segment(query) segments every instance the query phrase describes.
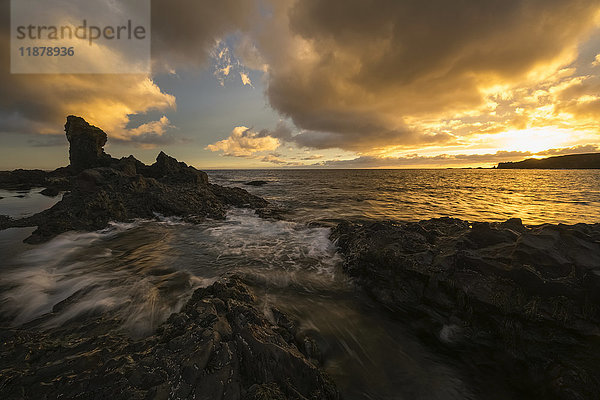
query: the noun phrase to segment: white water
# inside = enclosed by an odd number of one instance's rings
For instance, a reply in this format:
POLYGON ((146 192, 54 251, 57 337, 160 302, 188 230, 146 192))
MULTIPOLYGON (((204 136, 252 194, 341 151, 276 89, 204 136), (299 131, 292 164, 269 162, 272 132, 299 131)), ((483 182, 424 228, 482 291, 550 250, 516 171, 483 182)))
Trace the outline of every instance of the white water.
POLYGON ((339 385, 346 399, 457 399, 472 398, 461 377, 461 373, 422 346, 399 321, 395 321, 354 287, 340 270, 341 260, 329 238, 331 229, 286 221, 272 221, 259 218, 252 211, 236 209, 230 212, 225 221, 208 221, 200 225, 187 224, 176 219, 160 218, 156 221, 137 221, 127 224, 114 224, 102 231, 87 233, 66 233, 45 244, 33 246, 2 262, 0 278, 0 316, 14 326, 28 322, 39 329, 50 329, 74 318, 104 311, 122 320, 120 330, 135 336, 148 335, 171 314, 183 306, 195 288, 209 285, 221 276, 232 273, 240 274, 252 285, 267 316, 272 306, 276 306, 298 321, 299 329, 313 335, 325 356, 325 369, 339 385), (68 304, 50 315, 56 305, 69 298, 68 304))
POLYGON ((172 313, 178 311, 195 288, 208 285, 222 275, 228 273, 238 273, 268 280, 270 284, 283 287, 294 284, 302 286, 329 285, 334 278, 334 271, 340 259, 328 238, 329 228, 308 228, 292 222, 262 220, 249 210, 233 210, 224 221, 214 221, 198 226, 183 223, 176 219, 162 219, 158 221, 139 221, 127 224, 115 223, 102 231, 87 233, 70 232, 22 253, 3 267, 0 284, 5 289, 0 293, 1 313, 12 318, 12 324, 19 325, 51 312, 55 305, 77 293, 79 299, 60 312, 45 320, 45 327, 52 327, 83 314, 112 310, 120 315, 127 329, 138 334, 149 333, 172 313))

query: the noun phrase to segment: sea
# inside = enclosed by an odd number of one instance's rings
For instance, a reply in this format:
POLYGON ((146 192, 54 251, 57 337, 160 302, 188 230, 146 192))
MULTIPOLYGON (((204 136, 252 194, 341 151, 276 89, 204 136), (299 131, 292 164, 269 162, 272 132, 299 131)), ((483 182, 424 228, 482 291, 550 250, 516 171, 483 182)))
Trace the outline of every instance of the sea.
MULTIPOLYGON (((423 341, 408 322, 374 302, 342 272, 342 260, 329 236, 334 225, 345 220, 362 223, 381 220, 414 221, 447 216, 472 221, 501 221, 518 217, 527 225, 600 223, 600 170, 524 170, 452 169, 444 170, 229 170, 207 171, 212 184, 241 187, 271 202, 283 211, 281 220, 260 219, 251 209, 232 209, 225 220, 208 220, 195 226, 179 219, 157 215, 156 219, 112 223, 105 229, 94 232, 67 232, 44 244, 33 246, 22 242, 35 228, 16 228, 0 231, 0 322, 16 327, 25 323, 37 330, 48 330, 84 313, 111 311, 123 321, 120 331, 135 337, 149 336, 170 314, 179 311, 196 288, 209 285, 222 276, 233 273, 244 276, 258 296, 259 306, 267 316, 272 305, 284 311, 296 321, 300 330, 312 334, 324 355, 323 368, 337 384, 344 399, 509 399, 515 395, 501 382, 490 387, 483 371, 478 374, 423 341), (83 288, 85 295, 38 326, 30 322, 52 310, 53 306, 83 288), (262 186, 250 186, 245 183, 262 180, 262 186)), ((61 199, 42 196, 39 189, 18 192, 0 191, 0 213, 17 218, 47 209, 61 199)))

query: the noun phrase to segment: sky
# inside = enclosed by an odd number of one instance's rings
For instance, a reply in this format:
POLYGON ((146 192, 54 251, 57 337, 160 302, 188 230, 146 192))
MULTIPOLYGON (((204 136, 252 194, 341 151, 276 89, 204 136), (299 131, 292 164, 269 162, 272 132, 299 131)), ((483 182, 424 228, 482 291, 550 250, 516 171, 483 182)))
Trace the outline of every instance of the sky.
MULTIPOLYGON (((53 74, 23 75, 10 73, 10 0, 0 0, 0 169, 29 168, 49 169, 68 164, 67 144, 63 128, 67 114, 80 115, 109 134, 106 150, 116 158, 132 154, 144 162, 152 162, 160 150, 201 169, 240 168, 407 168, 488 167, 504 161, 600 151, 600 0, 243 0, 152 0, 152 70, 145 74, 53 74)), ((99 56, 98 63, 111 61, 99 56)))

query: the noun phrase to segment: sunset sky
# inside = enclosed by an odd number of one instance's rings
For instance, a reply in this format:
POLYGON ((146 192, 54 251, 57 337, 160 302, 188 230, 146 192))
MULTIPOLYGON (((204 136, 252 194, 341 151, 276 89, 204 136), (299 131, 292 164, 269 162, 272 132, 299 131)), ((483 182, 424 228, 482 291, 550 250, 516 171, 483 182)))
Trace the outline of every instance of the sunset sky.
MULTIPOLYGON (((600 151, 600 13, 600 0, 382 0, 378 1, 354 0, 152 0, 152 74, 142 75, 27 75, 9 74, 10 1, 2 0, 0 47, 3 59, 0 68, 0 169, 29 168, 54 168, 68 163, 63 127, 66 115, 75 114, 104 129, 110 137, 106 151, 117 157, 133 154, 144 162, 151 162, 160 149, 199 168, 269 168, 292 167, 365 168, 434 168, 493 165, 499 162, 552 155, 600 151)), ((112 62, 110 58, 98 57, 98 62, 112 62)))

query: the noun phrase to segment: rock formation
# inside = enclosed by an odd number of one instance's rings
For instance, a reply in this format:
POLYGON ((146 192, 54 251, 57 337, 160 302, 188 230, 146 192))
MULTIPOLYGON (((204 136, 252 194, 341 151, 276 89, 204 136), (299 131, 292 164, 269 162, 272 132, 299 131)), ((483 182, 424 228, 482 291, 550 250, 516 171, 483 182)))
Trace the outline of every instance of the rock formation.
POLYGON ((50 186, 51 182, 50 181, 48 172, 40 170, 28 170, 18 169, 13 171, 0 171, 0 189, 17 190, 28 190, 35 187, 45 187, 50 186))
POLYGON ((208 178, 207 174, 183 163, 167 155, 161 151, 157 157, 156 162, 149 167, 144 168, 144 175, 152 177, 162 182, 170 183, 189 184, 197 186, 204 186, 208 184, 208 178))
POLYGON ((209 287, 196 291, 181 312, 173 314, 151 337, 135 340, 118 333, 119 321, 112 319, 110 313, 85 317, 67 323, 62 327, 43 333, 30 328, 0 329, 0 336, 3 344, 0 348, 0 391, 3 399, 79 398, 126 399, 239 399, 260 400, 264 399, 335 400, 339 398, 336 388, 330 381, 301 351, 303 342, 296 335, 294 325, 278 310, 272 310, 280 319, 271 322, 257 309, 255 297, 246 285, 236 276, 220 280, 209 287))
POLYGON ((600 372, 597 367, 597 355, 600 351, 597 339, 600 332, 600 225, 545 225, 526 228, 517 218, 503 223, 470 223, 455 219, 443 218, 415 223, 384 222, 361 225, 345 223, 338 226, 333 234, 344 257, 344 270, 377 300, 415 325, 420 332, 435 342, 438 350, 477 368, 506 373, 525 398, 593 399, 600 391, 600 372))
POLYGON ((147 166, 132 156, 116 159, 105 153, 103 147, 107 140, 106 134, 98 128, 90 125, 82 118, 69 116, 65 128, 70 144, 70 165, 51 172, 19 170, 0 174, 0 188, 28 188, 41 186, 51 188, 47 193, 51 194, 59 191, 66 191, 61 201, 50 209, 27 218, 16 220, 0 219, 0 229, 14 227, 37 226, 36 231, 26 241, 30 243, 38 243, 48 240, 61 233, 71 230, 85 231, 102 229, 111 221, 129 221, 136 218, 153 219, 157 214, 181 217, 189 221, 198 221, 206 217, 219 219, 224 218, 230 206, 254 208, 260 215, 273 215, 273 210, 264 199, 252 195, 242 189, 221 187, 209 183, 207 174, 160 152, 154 164, 147 166))
POLYGON ((80 172, 86 169, 97 167, 106 166, 111 157, 105 153, 103 148, 108 139, 107 134, 100 129, 87 123, 83 118, 70 115, 67 117, 67 121, 65 125, 66 136, 70 144, 69 151, 69 155, 70 165, 74 172, 80 172))

